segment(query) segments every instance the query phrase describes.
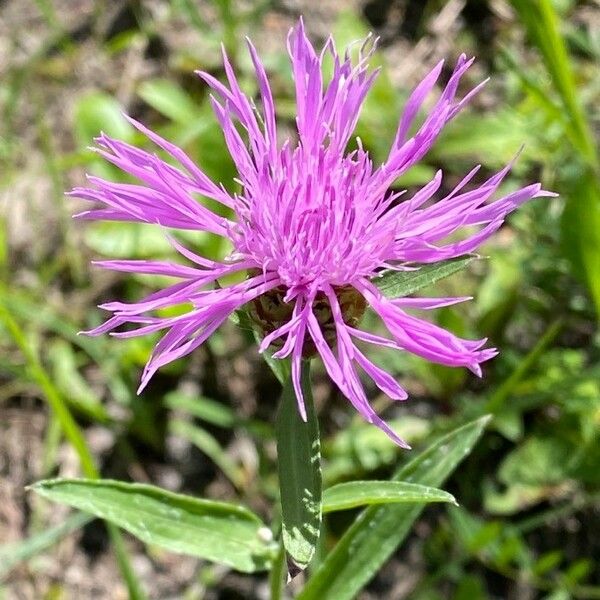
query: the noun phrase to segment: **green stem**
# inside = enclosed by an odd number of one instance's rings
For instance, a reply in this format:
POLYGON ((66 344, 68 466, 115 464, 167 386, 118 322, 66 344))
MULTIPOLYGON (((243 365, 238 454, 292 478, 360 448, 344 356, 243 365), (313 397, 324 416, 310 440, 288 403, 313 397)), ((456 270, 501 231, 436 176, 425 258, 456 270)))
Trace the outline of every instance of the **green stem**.
POLYGON ((269 575, 270 600, 282 600, 283 592, 284 580, 286 573, 285 549, 282 543, 281 543, 277 554, 273 562, 269 575))

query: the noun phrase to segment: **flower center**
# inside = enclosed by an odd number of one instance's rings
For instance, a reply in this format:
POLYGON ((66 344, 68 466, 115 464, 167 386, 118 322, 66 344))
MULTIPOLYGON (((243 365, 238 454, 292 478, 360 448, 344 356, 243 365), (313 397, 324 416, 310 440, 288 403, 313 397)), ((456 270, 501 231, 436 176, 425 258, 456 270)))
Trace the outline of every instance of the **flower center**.
MULTIPOLYGON (((284 300, 287 290, 284 286, 279 286, 251 301, 248 306, 248 313, 255 327, 263 337, 289 322, 292 317, 295 302, 285 302, 284 300)), ((349 326, 356 327, 360 321, 366 309, 366 301, 356 289, 349 285, 343 286, 333 286, 340 307, 344 322, 349 326)), ((336 340, 336 329, 329 300, 323 292, 318 292, 313 302, 312 310, 330 347, 334 347, 336 340)), ((307 335, 304 342, 303 351, 303 358, 310 358, 316 354, 316 348, 312 339, 307 335)), ((279 350, 284 344, 285 336, 272 341, 271 347, 279 350)))

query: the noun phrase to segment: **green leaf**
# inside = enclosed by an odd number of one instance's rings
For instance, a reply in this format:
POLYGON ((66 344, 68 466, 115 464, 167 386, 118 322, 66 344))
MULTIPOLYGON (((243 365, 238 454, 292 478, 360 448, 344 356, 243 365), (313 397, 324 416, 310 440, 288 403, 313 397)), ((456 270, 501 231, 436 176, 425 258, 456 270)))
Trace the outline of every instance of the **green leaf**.
POLYGON ((532 571, 539 577, 557 568, 562 561, 564 556, 562 550, 553 550, 555 551, 546 552, 533 564, 532 571))
MULTIPOLYGON (((369 507, 359 516, 309 580, 296 600, 351 600, 373 576, 406 537, 423 509, 422 505, 397 504, 369 507)), ((481 435, 489 417, 483 417, 462 426, 442 437, 394 474, 393 480, 432 486, 440 486, 470 452, 481 435)))
MULTIPOLYGON (((347 481, 363 477, 365 473, 372 472, 385 467, 391 467, 395 464, 402 449, 390 439, 388 435, 380 429, 361 419, 352 423, 346 428, 340 431, 331 439, 324 444, 323 451, 326 461, 323 471, 323 478, 326 485, 330 485, 343 481, 347 481)), ((397 435, 411 444, 416 443, 426 438, 431 429, 431 421, 408 415, 401 418, 388 420, 388 424, 397 435)))
POLYGON ((6 575, 17 565, 21 562, 28 560, 50 548, 66 536, 82 527, 92 520, 92 516, 82 513, 77 513, 70 516, 62 523, 53 527, 44 530, 22 541, 0 546, 0 579, 6 575))
POLYGON ((479 576, 467 574, 463 574, 458 582, 456 590, 452 598, 454 600, 484 600, 488 597, 486 593, 486 586, 483 582, 481 577, 479 576))
POLYGON ((102 518, 128 531, 146 543, 158 546, 174 552, 186 554, 221 563, 243 572, 252 572, 267 569, 273 554, 271 533, 251 511, 240 506, 172 493, 153 486, 107 480, 65 479, 39 481, 30 488, 47 499, 69 505, 102 518))
POLYGON ((148 104, 160 113, 173 121, 187 126, 198 118, 199 109, 197 104, 190 96, 187 92, 178 85, 167 79, 154 79, 143 82, 138 89, 139 96, 148 104))
POLYGON ((441 165, 449 161, 470 160, 477 160, 485 156, 490 158, 490 168, 500 168, 513 159, 516 152, 522 144, 527 143, 528 147, 540 146, 533 135, 530 115, 521 114, 513 108, 501 110, 484 115, 478 114, 463 114, 460 119, 452 121, 444 131, 432 152, 431 157, 441 165))
POLYGON ((572 463, 571 459, 575 457, 577 448, 566 440, 560 438, 555 432, 552 436, 531 436, 506 456, 499 467, 498 478, 508 486, 512 484, 539 485, 549 485, 559 483, 568 478, 572 463))
POLYGON ((560 486, 534 485, 524 484, 515 482, 500 491, 490 484, 486 485, 484 489, 484 498, 483 505, 486 512, 493 515, 513 515, 528 509, 547 500, 560 498, 571 490, 567 487, 561 490, 560 486))
MULTIPOLYGON (((289 369, 287 361, 277 359, 272 357, 272 353, 269 348, 262 353, 262 357, 281 384, 285 385, 286 379, 290 377, 289 369)), ((260 337, 256 331, 255 333, 255 338, 258 344, 260 341, 260 337)))
POLYGON ((300 416, 291 376, 287 381, 284 387, 276 421, 279 481, 283 522, 282 535, 285 548, 291 562, 290 566, 303 570, 313 557, 320 533, 322 514, 322 488, 320 458, 320 444, 318 423, 314 408, 309 375, 310 367, 308 361, 303 361, 301 379, 307 416, 307 423, 300 416))
POLYGON ((172 248, 165 236, 164 231, 152 224, 113 222, 98 222, 85 229, 85 241, 89 248, 101 255, 109 257, 115 257, 130 256, 136 258, 147 258, 161 256, 171 256, 172 248))
POLYGON ((360 506, 369 505, 399 503, 418 503, 447 502, 456 504, 455 498, 447 492, 436 488, 422 485, 395 481, 355 481, 338 484, 325 490, 323 494, 323 513, 332 512, 354 508, 360 506))
POLYGON ((438 281, 466 268, 477 257, 473 256, 466 256, 438 263, 425 265, 414 271, 387 271, 381 277, 371 280, 385 296, 392 298, 397 298, 410 295, 438 281))
POLYGON ((88 146, 94 137, 102 131, 113 137, 126 140, 130 140, 133 134, 133 128, 123 115, 123 108, 115 98, 102 92, 93 92, 80 98, 74 107, 75 121, 75 134, 80 146, 88 146))

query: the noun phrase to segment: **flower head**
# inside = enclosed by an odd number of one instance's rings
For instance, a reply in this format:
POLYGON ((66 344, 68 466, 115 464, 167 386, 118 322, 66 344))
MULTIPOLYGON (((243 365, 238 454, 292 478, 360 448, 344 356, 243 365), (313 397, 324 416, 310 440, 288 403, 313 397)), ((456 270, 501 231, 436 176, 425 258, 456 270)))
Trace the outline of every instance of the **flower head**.
POLYGON ((96 335, 133 323, 137 329, 112 333, 123 338, 165 330, 143 372, 140 391, 160 367, 194 351, 236 310, 246 305, 263 328, 261 351, 273 345, 276 358, 291 357, 291 373, 301 414, 305 416, 299 369, 303 355, 318 352, 331 379, 367 421, 377 424, 399 443, 404 444, 371 408, 357 371, 358 366, 392 399, 403 400, 408 396, 395 379, 371 361, 357 346, 357 341, 407 351, 443 365, 466 367, 480 376, 480 364, 497 354, 494 349, 483 349, 486 340, 469 341, 407 313, 405 309, 431 309, 461 301, 466 298, 385 298, 371 280, 387 269, 401 269, 453 258, 473 251, 500 227, 507 214, 529 199, 547 194, 537 183, 490 202, 509 170, 509 165, 477 187, 465 190, 478 168, 473 169, 450 193, 433 202, 442 182, 442 171, 410 198, 399 202, 400 193, 391 189, 393 182, 426 155, 447 122, 456 116, 481 86, 457 99, 458 82, 473 62, 462 55, 433 107, 421 125, 415 128, 415 119, 441 74, 441 61, 413 91, 407 102, 386 162, 376 167, 358 139, 356 151, 346 152, 362 104, 377 74, 366 65, 373 48, 367 40, 354 64, 348 52, 340 58, 330 38, 319 54, 312 48, 301 22, 289 32, 288 47, 296 90, 296 139, 279 141, 273 97, 263 65, 250 41, 248 45, 260 92, 260 111, 241 89, 224 51, 223 56, 227 85, 204 72, 198 74, 213 90, 212 104, 238 172, 239 193, 232 194, 209 178, 182 150, 131 119, 135 126, 180 165, 175 167, 152 154, 104 135, 97 138, 99 154, 140 181, 120 184, 90 176, 91 187, 74 189, 73 195, 102 205, 77 215, 81 218, 153 223, 163 227, 208 232, 227 238, 235 250, 224 262, 205 259, 172 238, 171 244, 190 265, 159 261, 131 260, 102 261, 98 265, 119 271, 173 276, 179 281, 135 303, 112 302, 101 306, 114 314, 107 322, 89 333, 96 335), (387 338, 358 329, 358 320, 368 304, 390 332, 387 338), (156 317, 156 309, 189 303, 189 313, 171 317, 156 317), (240 270, 249 273, 245 281, 225 287, 215 286, 218 279, 240 270), (230 217, 219 216, 200 201, 205 196, 228 208, 230 217), (333 73, 328 83, 323 80, 322 67, 326 54, 333 60, 333 73))

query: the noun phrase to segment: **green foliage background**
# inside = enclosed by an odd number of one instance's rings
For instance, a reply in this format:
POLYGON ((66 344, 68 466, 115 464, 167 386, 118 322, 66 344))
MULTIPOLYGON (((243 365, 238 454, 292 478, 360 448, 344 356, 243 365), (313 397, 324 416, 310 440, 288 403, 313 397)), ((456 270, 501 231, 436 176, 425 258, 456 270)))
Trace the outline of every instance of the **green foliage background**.
MULTIPOLYGON (((400 407, 371 392, 375 407, 417 448, 428 446, 437 435, 486 414, 494 415, 485 436, 445 486, 461 505, 428 507, 389 563, 362 593, 391 599, 600 598, 600 340, 596 332, 600 308, 600 170, 597 151, 600 126, 600 7, 596 1, 538 0, 443 2, 393 2, 322 3, 328 10, 305 13, 307 27, 316 39, 330 27, 340 47, 374 29, 383 36, 377 60, 383 70, 364 108, 357 132, 377 162, 385 158, 404 99, 427 65, 416 64, 401 83, 396 74, 410 50, 429 43, 425 59, 433 65, 441 48, 450 63, 462 50, 480 57, 469 84, 491 75, 487 89, 449 128, 422 164, 398 184, 410 187, 426 182, 440 166, 451 183, 479 162, 487 173, 504 165, 525 145, 504 190, 538 179, 561 197, 534 201, 515 214, 475 262, 434 287, 433 295, 474 295, 469 305, 436 311, 439 323, 464 336, 488 337, 502 352, 486 366, 483 380, 398 353, 380 352, 376 358, 407 385, 412 398, 400 407), (459 7, 451 29, 436 35, 435 22, 452 5, 459 7), (405 17, 396 25, 394 10, 405 17)), ((256 355, 252 333, 229 323, 193 357, 165 368, 142 397, 135 396, 138 376, 156 338, 123 340, 77 336, 103 318, 94 306, 111 297, 137 298, 162 282, 160 278, 112 276, 87 266, 95 257, 170 257, 171 250, 162 233, 151 227, 111 223, 83 224, 69 220, 75 208, 62 192, 82 182, 84 170, 116 179, 122 176, 87 149, 100 130, 129 141, 144 143, 120 114, 124 109, 186 149, 212 177, 233 187, 235 172, 210 109, 206 87, 189 74, 198 67, 222 76, 218 45, 223 39, 250 93, 257 92, 242 40, 247 33, 262 49, 275 93, 281 122, 292 126, 294 110, 291 81, 284 52, 284 33, 296 16, 285 2, 194 1, 90 3, 81 30, 74 29, 63 2, 38 0, 23 3, 43 34, 34 51, 23 51, 24 30, 6 28, 0 87, 0 452, 6 452, 11 418, 22 410, 44 414, 39 460, 28 463, 25 483, 68 473, 60 449, 74 447, 80 459, 79 475, 148 481, 165 464, 181 475, 172 488, 198 496, 244 504, 270 520, 277 493, 273 424, 280 384, 256 355), (98 52, 106 68, 82 87, 72 71, 98 52), (88 443, 101 430, 109 442, 101 451, 88 443), (34 233, 23 243, 16 211, 34 233), (222 379, 243 378, 242 392, 222 379), (180 439, 186 452, 173 453, 173 439, 180 439), (62 90, 68 90, 67 106, 56 105, 62 90)), ((323 479, 327 486, 355 479, 385 479, 411 457, 358 417, 333 391, 319 370, 313 379, 322 435, 323 479)), ((42 598, 75 597, 65 584, 46 577, 40 552, 52 554, 65 537, 91 524, 79 514, 57 522, 51 505, 29 494, 12 498, 24 516, 18 541, 0 524, 0 598, 9 598, 33 579, 42 598)), ((176 582, 174 598, 254 597, 267 575, 253 575, 251 591, 237 585, 228 572, 201 561, 187 580, 176 582)), ((110 535, 133 598, 140 584, 128 558, 145 550, 111 528, 110 535)), ((346 512, 326 516, 316 568, 352 521, 346 512)), ((207 256, 222 256, 228 249, 215 237, 185 234, 185 241, 207 256)), ((0 487, 14 475, 8 453, 0 462, 0 487)), ((161 559, 150 546, 149 555, 158 565, 161 559)))

